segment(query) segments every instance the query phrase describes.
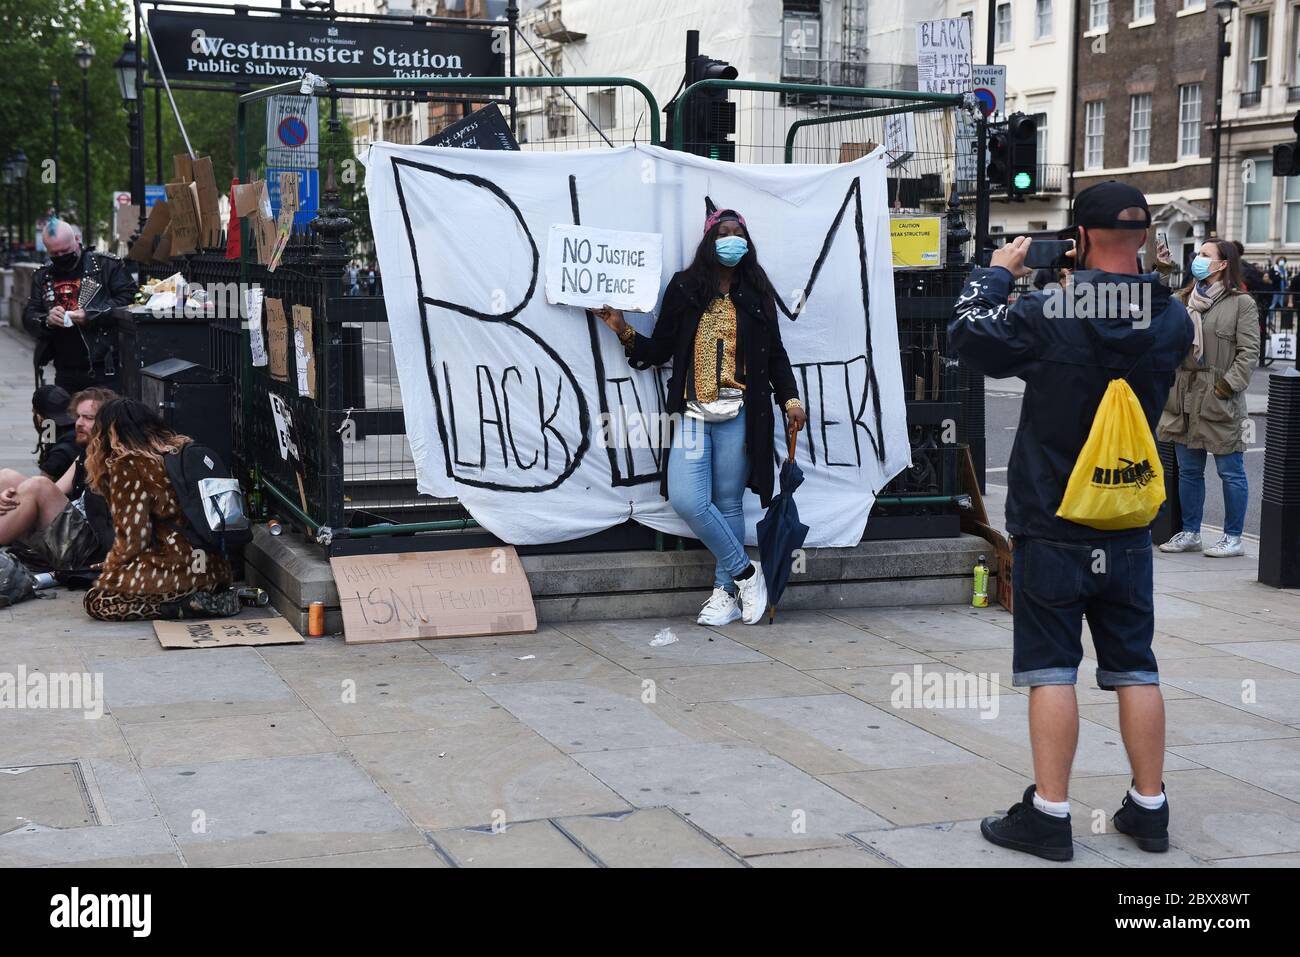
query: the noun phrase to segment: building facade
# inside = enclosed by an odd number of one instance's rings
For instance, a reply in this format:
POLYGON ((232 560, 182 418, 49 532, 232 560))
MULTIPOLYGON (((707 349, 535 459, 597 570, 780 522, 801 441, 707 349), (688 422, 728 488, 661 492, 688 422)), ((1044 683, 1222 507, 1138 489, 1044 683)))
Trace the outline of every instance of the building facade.
POLYGON ((1243 0, 1236 8, 1227 30, 1232 53, 1224 63, 1222 158, 1220 177, 1219 233, 1244 243, 1249 260, 1260 262, 1279 257, 1300 261, 1300 177, 1273 176, 1272 146, 1298 139, 1293 122, 1300 108, 1300 4, 1293 0, 1243 0))
POLYGON ((1186 263, 1207 234, 1210 220, 1212 139, 1219 25, 1215 10, 1206 0, 1079 0, 1075 21, 1077 72, 1072 157, 1075 192, 1106 179, 1122 179, 1144 191, 1150 203, 1156 232, 1164 234, 1177 260, 1186 263))
MULTIPOLYGON (((994 5, 994 64, 1006 66, 1006 98, 1001 116, 1018 111, 1035 117, 1038 129, 1038 194, 1021 202, 1008 201, 1004 193, 993 193, 990 205, 990 232, 1012 234, 1028 231, 1057 230, 1067 225, 1069 212, 1070 130, 1072 115, 1072 58, 1076 0, 1001 0, 994 5)), ((989 22, 988 3, 983 0, 951 0, 946 16, 965 16, 971 20, 975 63, 986 63, 989 22)))

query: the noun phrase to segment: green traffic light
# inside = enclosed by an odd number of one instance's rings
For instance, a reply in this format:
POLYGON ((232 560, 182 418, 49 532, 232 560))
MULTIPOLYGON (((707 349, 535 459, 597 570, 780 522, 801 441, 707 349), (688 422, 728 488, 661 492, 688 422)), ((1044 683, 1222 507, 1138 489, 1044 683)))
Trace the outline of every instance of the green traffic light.
POLYGON ((1014 179, 1014 185, 1017 190, 1028 190, 1031 186, 1031 176, 1028 172, 1022 171, 1015 174, 1014 179))

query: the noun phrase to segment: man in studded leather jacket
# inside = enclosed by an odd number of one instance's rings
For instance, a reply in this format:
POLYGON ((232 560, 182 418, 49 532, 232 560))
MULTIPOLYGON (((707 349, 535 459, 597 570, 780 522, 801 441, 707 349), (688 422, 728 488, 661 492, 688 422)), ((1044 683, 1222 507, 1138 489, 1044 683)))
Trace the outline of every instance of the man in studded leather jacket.
POLYGON ((111 310, 132 301, 138 286, 122 260, 113 255, 82 250, 80 236, 66 223, 52 219, 43 238, 52 262, 35 273, 29 300, 24 309, 24 326, 37 340, 34 360, 38 385, 43 378, 43 367, 52 361, 55 368, 55 383, 72 394, 91 385, 112 386, 116 381, 115 324, 111 310))

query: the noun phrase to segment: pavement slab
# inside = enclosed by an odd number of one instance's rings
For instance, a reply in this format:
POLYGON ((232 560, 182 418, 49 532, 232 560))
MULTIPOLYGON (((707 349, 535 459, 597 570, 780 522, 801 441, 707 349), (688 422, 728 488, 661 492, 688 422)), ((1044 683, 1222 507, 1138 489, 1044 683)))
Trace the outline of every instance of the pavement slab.
POLYGON ((823 694, 834 694, 838 689, 814 674, 801 672, 781 662, 772 661, 727 665, 707 665, 670 668, 640 669, 642 678, 650 678, 675 698, 692 703, 823 694))
POLYGON ((501 825, 497 828, 487 826, 432 832, 430 838, 460 868, 538 867, 551 868, 591 868, 600 866, 548 819, 501 825))
POLYGON ((174 720, 269 713, 301 707, 299 700, 272 667, 267 664, 252 647, 178 650, 168 654, 97 660, 94 666, 103 673, 106 704, 119 722, 174 720))
POLYGON ((668 806, 740 855, 838 845, 848 831, 885 825, 884 819, 846 798, 794 766, 758 748, 746 745, 709 743, 678 746, 581 753, 573 757, 625 799, 639 807, 668 806))
POLYGON ((616 814, 557 819, 552 822, 607 867, 625 868, 644 867, 683 867, 728 868, 744 866, 740 860, 683 817, 666 808, 652 807, 616 814))
POLYGON ((600 622, 565 622, 560 627, 563 632, 589 648, 629 670, 638 670, 642 668, 768 661, 768 657, 724 635, 721 631, 700 626, 690 620, 676 619, 640 619, 628 621, 600 622), (671 629, 678 639, 674 643, 651 647, 650 641, 664 628, 671 629))
MULTIPOLYGON (((1249 741, 1257 739, 1300 737, 1300 732, 1283 724, 1253 715, 1241 709, 1203 698, 1184 698, 1171 700, 1167 698, 1165 703, 1166 721, 1166 745, 1171 748, 1181 745, 1191 745, 1249 741)), ((1080 715, 1089 721, 1119 731, 1118 703, 1113 701, 1108 704, 1081 705, 1080 715)))
POLYGON ((327 753, 339 750, 338 741, 315 715, 304 709, 292 712, 136 723, 125 725, 123 731, 139 766, 144 769, 178 765, 327 753))
POLYGON ((963 867, 976 868, 1023 867, 1080 868, 1115 867, 1119 865, 1091 848, 1076 843, 1073 860, 1069 862, 1053 862, 991 844, 980 834, 978 821, 970 820, 892 829, 857 832, 851 835, 853 839, 898 865, 910 867, 963 867))
POLYGON ((344 754, 323 754, 252 759, 144 769, 145 777, 188 864, 202 866, 269 861, 424 845, 424 838, 381 789, 344 754))
POLYGON ((482 825, 500 819, 506 822, 630 809, 628 804, 575 761, 503 710, 469 716, 454 725, 428 730, 349 736, 342 739, 360 765, 419 827, 432 830, 482 825))

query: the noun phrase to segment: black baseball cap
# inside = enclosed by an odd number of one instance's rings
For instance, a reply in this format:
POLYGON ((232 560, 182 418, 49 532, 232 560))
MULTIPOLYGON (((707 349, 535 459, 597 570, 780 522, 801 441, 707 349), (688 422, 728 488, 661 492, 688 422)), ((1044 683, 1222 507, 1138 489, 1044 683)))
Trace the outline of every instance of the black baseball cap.
POLYGON ((51 420, 58 426, 69 426, 76 420, 69 410, 72 398, 67 391, 58 385, 45 384, 35 390, 32 401, 33 410, 42 417, 51 420))
POLYGON ((1073 234, 1078 227, 1102 229, 1145 229, 1151 226, 1151 216, 1146 197, 1139 189, 1113 179, 1088 187, 1075 196, 1071 225, 1064 231, 1073 234), (1140 209, 1144 215, 1139 219, 1120 219, 1121 213, 1132 208, 1140 209))

